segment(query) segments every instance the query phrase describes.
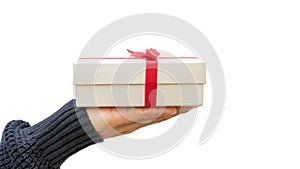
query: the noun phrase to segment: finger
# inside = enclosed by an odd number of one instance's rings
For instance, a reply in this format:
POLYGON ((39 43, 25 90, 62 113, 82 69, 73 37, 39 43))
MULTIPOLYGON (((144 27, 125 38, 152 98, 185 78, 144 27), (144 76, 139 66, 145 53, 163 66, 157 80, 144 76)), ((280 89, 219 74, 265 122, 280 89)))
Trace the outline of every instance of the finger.
POLYGON ((112 107, 110 108, 99 108, 99 114, 103 115, 102 116, 108 123, 111 127, 116 127, 124 124, 128 124, 133 123, 133 122, 123 116, 122 114, 127 111, 127 108, 120 108, 112 107))
POLYGON ((94 111, 89 110, 90 112, 94 112, 90 115, 95 117, 92 118, 102 119, 101 120, 101 121, 105 121, 108 125, 114 128, 118 127, 122 127, 129 124, 136 123, 150 123, 158 118, 162 116, 169 116, 175 114, 176 114, 176 108, 174 107, 170 107, 166 108, 162 107, 144 108, 139 108, 111 107, 104 108, 88 108, 93 110, 94 111))
POLYGON ((146 126, 158 123, 169 119, 174 117, 178 115, 179 114, 175 113, 174 114, 166 116, 161 116, 158 118, 150 122, 144 123, 146 122, 142 123, 135 123, 129 124, 122 126, 121 126, 118 128, 116 130, 123 134, 127 134, 139 129, 146 126))
POLYGON ((152 121, 156 119, 161 116, 165 116, 176 112, 176 108, 174 107, 151 107, 149 108, 134 108, 118 109, 119 113, 125 118, 130 121, 140 123, 147 123, 152 121))
POLYGON ((199 106, 182 106, 180 107, 176 107, 176 109, 178 113, 178 114, 182 114, 188 112, 188 111, 197 107, 199 106))
POLYGON ((174 117, 178 116, 180 114, 175 113, 177 114, 166 116, 161 117, 152 122, 151 124, 159 123, 165 121, 174 117))

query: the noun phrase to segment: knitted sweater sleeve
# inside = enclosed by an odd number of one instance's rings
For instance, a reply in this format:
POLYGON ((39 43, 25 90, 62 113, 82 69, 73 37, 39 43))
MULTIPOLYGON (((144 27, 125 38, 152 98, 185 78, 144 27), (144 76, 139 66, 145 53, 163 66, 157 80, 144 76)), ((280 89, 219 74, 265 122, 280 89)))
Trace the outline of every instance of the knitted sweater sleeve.
POLYGON ((56 112, 49 117, 35 125, 31 126, 26 122, 20 120, 16 121, 12 121, 7 124, 3 132, 2 139, 0 145, 0 169, 30 169, 41 168, 46 169, 51 168, 59 168, 66 159, 75 153, 95 143, 103 142, 103 140, 99 134, 95 130, 84 108, 78 108, 74 105, 75 100, 71 100, 56 112))

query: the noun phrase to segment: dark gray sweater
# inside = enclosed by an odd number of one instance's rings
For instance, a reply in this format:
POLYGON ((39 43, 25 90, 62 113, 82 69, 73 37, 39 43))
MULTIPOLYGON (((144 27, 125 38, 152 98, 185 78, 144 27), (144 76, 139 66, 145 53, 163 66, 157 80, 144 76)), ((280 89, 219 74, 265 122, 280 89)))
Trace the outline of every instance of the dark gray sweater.
POLYGON ((84 108, 79 108, 75 107, 75 100, 71 100, 51 116, 35 125, 31 126, 26 122, 19 120, 12 121, 7 124, 3 132, 2 139, 0 145, 0 169, 38 169, 59 168, 66 159, 75 153, 95 143, 103 142, 103 140, 93 127, 84 108))

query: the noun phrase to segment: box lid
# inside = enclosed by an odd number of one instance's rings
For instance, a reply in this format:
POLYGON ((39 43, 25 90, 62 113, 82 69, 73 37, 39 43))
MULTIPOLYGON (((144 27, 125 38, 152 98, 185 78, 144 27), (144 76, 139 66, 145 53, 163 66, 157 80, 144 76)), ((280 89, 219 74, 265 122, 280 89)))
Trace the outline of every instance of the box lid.
MULTIPOLYGON (((73 65, 74 71, 74 85, 80 85, 123 84, 145 84, 146 66, 146 59, 142 58, 129 57, 127 58, 83 58, 79 59, 77 63, 73 65)), ((206 66, 200 58, 194 57, 165 57, 156 59, 158 63, 157 76, 157 84, 177 84, 184 83, 191 84, 198 83, 202 84, 206 82, 206 66)))

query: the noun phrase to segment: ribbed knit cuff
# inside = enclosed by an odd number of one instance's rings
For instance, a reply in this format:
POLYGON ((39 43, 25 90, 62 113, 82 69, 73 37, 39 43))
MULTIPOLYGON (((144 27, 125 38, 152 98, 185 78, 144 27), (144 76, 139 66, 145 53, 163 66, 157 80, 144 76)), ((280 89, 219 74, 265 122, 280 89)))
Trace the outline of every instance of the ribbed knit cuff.
POLYGON ((28 123, 21 121, 11 121, 6 127, 4 132, 5 136, 3 137, 10 155, 13 158, 17 157, 17 160, 20 156, 19 162, 15 162, 16 165, 21 165, 26 168, 25 164, 29 166, 36 165, 37 161, 50 168, 58 168, 68 157, 92 144, 102 142, 103 140, 93 127, 89 118, 84 108, 79 108, 75 107, 75 100, 71 100, 51 116, 37 124, 30 127, 28 123), (19 148, 25 145, 26 149, 22 152, 19 148), (26 153, 28 158, 24 159, 26 153))

